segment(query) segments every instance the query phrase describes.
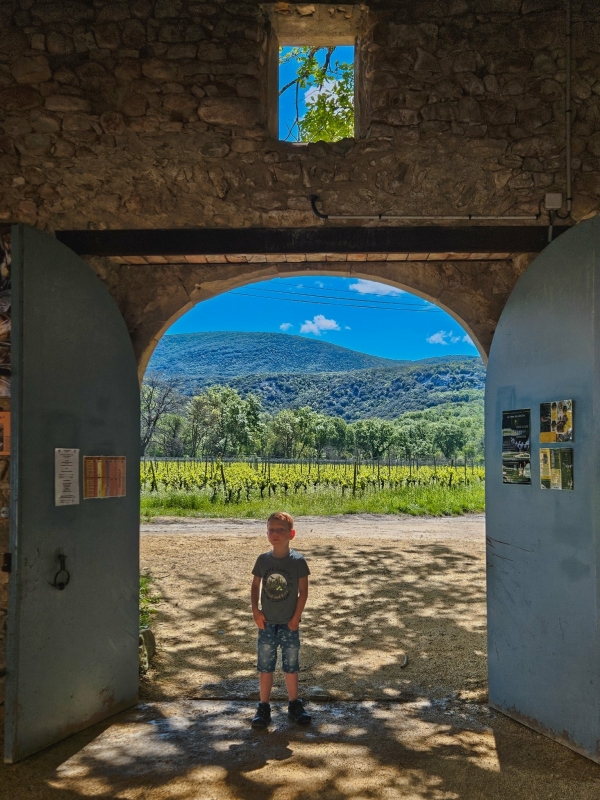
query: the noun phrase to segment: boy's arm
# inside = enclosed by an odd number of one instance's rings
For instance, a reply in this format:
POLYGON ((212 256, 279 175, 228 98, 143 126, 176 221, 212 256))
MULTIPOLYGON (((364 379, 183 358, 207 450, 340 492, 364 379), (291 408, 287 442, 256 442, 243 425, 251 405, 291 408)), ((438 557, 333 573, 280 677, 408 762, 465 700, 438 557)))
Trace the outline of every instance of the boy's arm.
POLYGON ((258 605, 259 601, 259 593, 261 580, 260 576, 253 576, 253 580, 251 586, 251 600, 253 617, 258 627, 262 630, 264 630, 266 626, 266 615, 260 610, 258 605))
POLYGON ((295 613, 288 623, 288 627, 292 630, 298 630, 301 619, 301 616, 308 598, 308 576, 297 579, 298 581, 299 593, 295 613))

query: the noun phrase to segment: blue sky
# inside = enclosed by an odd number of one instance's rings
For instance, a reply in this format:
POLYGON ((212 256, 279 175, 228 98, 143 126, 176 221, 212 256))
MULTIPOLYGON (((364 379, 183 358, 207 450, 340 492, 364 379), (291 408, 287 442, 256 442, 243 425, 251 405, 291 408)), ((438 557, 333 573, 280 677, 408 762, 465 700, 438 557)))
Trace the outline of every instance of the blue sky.
POLYGON ((242 287, 201 303, 178 320, 169 330, 167 335, 203 331, 250 331, 286 333, 327 341, 358 351, 394 359, 421 359, 435 356, 459 354, 477 355, 477 350, 461 327, 453 318, 435 306, 413 295, 387 285, 361 279, 307 275, 300 278, 274 279, 242 287))
MULTIPOLYGON (((286 91, 280 96, 279 115, 279 133, 280 139, 297 140, 297 130, 292 130, 292 135, 288 138, 289 130, 296 117, 295 100, 295 86, 286 91)), ((296 77, 297 61, 293 60, 279 66, 279 84, 280 90, 296 77)), ((354 46, 337 46, 333 52, 331 61, 352 64, 354 60, 354 46)), ((305 98, 306 90, 300 90, 298 106, 301 118, 306 111, 305 98)), ((317 54, 317 60, 323 65, 325 51, 317 54)), ((284 47, 280 49, 284 55, 290 51, 292 47, 284 47)))

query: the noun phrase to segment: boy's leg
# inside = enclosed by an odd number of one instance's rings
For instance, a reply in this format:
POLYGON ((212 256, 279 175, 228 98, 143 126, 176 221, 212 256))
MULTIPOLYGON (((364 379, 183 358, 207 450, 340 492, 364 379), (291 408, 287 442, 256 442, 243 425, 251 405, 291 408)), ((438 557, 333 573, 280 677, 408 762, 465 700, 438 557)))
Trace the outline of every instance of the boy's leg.
POLYGON ((264 701, 267 702, 270 695, 277 658, 277 642, 275 626, 267 623, 266 628, 258 630, 257 655, 257 670, 259 674, 261 701, 263 700, 263 689, 268 692, 264 701))
POLYGON ((286 686, 289 696, 288 715, 299 724, 303 725, 311 723, 311 717, 304 709, 302 701, 298 697, 299 663, 300 635, 298 631, 290 631, 286 625, 281 634, 282 662, 282 666, 285 676, 286 686))
POLYGON ((298 691, 299 658, 300 642, 300 635, 298 630, 292 631, 288 629, 287 626, 281 626, 278 632, 278 641, 281 647, 282 655, 282 669, 285 675, 286 686, 290 700, 297 699, 298 691))
MULTIPOLYGON (((273 682, 273 672, 260 672, 259 677, 260 701, 264 703, 269 703, 273 682)), ((286 685, 287 683, 287 674, 286 676, 286 685)))
POLYGON ((257 669, 259 673, 259 681, 260 699, 255 716, 252 721, 252 728, 266 728, 271 720, 271 713, 269 701, 273 682, 273 675, 276 665, 277 648, 276 641, 272 625, 267 624, 266 629, 258 631, 258 652, 257 669))
MULTIPOLYGON (((298 688, 299 674, 298 672, 290 673, 285 672, 285 678, 286 688, 290 702, 296 700, 298 697, 298 688)), ((262 693, 261 698, 262 700, 262 693)))

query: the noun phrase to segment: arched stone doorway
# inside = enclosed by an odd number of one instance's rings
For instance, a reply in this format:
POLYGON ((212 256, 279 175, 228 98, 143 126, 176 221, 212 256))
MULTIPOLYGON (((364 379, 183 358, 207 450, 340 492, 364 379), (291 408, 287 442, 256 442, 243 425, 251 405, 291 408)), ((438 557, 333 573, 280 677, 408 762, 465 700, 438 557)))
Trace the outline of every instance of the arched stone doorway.
POLYGON ((141 377, 160 338, 175 321, 198 303, 233 289, 274 278, 310 275, 363 278, 389 284, 415 294, 435 304, 456 319, 472 338, 482 357, 486 361, 498 319, 514 285, 531 260, 528 253, 511 258, 490 256, 476 259, 466 254, 456 257, 446 255, 446 259, 413 260, 405 254, 371 254, 358 261, 354 255, 340 254, 305 255, 293 254, 284 256, 191 256, 148 258, 139 257, 114 259, 94 257, 87 259, 114 297, 124 317, 132 339, 141 377))

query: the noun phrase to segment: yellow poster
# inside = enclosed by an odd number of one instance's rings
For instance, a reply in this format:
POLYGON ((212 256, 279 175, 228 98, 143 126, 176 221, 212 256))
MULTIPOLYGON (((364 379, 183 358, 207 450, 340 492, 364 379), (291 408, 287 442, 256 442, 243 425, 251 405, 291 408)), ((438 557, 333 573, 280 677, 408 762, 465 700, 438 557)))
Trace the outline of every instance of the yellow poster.
POLYGON ((540 443, 546 443, 565 442, 573 440, 573 400, 561 400, 542 403, 540 405, 540 443))

